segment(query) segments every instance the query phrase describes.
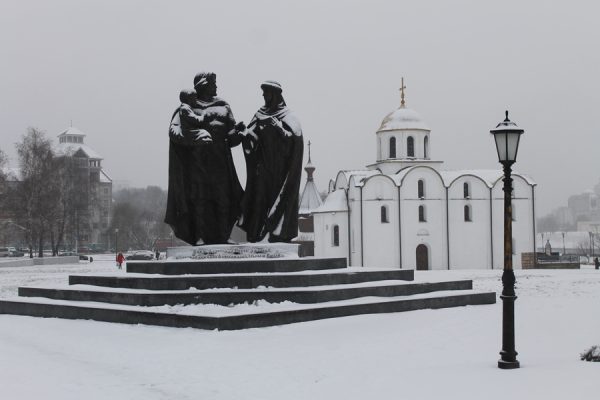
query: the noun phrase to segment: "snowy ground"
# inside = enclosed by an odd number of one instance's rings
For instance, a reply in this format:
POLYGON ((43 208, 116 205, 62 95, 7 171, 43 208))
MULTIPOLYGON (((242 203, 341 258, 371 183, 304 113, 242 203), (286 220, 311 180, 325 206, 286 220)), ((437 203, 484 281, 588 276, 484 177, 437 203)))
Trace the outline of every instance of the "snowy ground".
MULTIPOLYGON (((517 271, 516 342, 522 369, 509 371, 499 370, 496 365, 501 344, 501 304, 379 315, 367 315, 240 331, 224 332, 37 318, 0 315, 0 399, 252 399, 435 399, 581 399, 597 397, 600 363, 580 362, 578 354, 600 341, 600 272, 585 266, 581 271, 517 271)), ((0 268, 0 298, 16 297, 16 287, 24 285, 38 286, 64 284, 69 274, 116 272, 112 258, 95 258, 95 262, 76 265, 0 268)), ((474 279, 475 290, 500 292, 500 271, 438 271, 416 273, 416 281, 474 279)))

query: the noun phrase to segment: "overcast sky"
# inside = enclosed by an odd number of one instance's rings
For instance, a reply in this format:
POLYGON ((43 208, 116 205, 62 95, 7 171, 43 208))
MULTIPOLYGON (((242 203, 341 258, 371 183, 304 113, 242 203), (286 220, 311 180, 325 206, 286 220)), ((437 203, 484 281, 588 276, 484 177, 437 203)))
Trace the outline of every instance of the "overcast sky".
POLYGON ((42 129, 54 138, 71 124, 87 134, 86 143, 103 155, 106 172, 116 181, 127 182, 132 186, 167 185, 168 125, 182 88, 191 88, 194 74, 206 69, 217 73, 219 95, 229 102, 237 119, 247 122, 262 103, 260 83, 267 78, 280 81, 286 101, 302 122, 305 140, 311 140, 317 186, 323 191, 339 169, 358 169, 375 161, 375 134, 384 116, 399 106, 400 77, 405 77, 407 106, 420 113, 431 127, 431 156, 444 162, 444 169, 499 168, 490 129, 503 119, 506 108, 512 120, 525 129, 515 170, 531 175, 537 183, 538 216, 566 203, 567 197, 592 187, 600 177, 599 95, 600 83, 600 24, 596 22, 599 10, 593 1, 548 2, 544 1, 268 1, 63 1, 0 0, 0 146, 16 164, 14 144, 30 125, 42 129))

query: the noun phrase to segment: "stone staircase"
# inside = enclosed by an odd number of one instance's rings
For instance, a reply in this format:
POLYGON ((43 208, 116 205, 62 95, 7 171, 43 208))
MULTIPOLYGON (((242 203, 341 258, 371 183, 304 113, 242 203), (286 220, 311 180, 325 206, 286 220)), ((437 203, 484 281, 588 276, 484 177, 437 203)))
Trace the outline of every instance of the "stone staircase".
POLYGON ((363 314, 396 312, 495 303, 496 293, 477 293, 472 291, 472 280, 414 283, 414 270, 355 268, 348 268, 344 258, 330 259, 299 258, 295 259, 269 259, 206 261, 128 261, 126 275, 73 275, 69 277, 69 285, 51 288, 20 287, 18 299, 0 301, 0 313, 44 317, 92 320, 123 323, 225 330, 272 326, 306 321, 363 314))

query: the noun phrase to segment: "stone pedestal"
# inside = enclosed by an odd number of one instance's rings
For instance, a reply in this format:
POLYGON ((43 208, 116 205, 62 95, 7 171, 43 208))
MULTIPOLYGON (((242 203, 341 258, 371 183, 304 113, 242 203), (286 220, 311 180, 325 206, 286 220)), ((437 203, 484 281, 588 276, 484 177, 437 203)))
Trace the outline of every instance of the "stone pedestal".
POLYGON ((168 247, 166 257, 171 260, 184 259, 200 260, 239 259, 256 259, 299 258, 299 244, 293 243, 249 243, 245 244, 208 245, 198 246, 168 247))

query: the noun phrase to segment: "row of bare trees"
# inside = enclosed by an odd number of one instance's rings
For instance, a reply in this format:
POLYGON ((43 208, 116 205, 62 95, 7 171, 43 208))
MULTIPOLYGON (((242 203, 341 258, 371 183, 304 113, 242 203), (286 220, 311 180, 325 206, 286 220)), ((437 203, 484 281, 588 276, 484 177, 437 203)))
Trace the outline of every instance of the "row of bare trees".
POLYGON ((64 154, 58 154, 54 151, 52 142, 43 131, 30 127, 19 142, 15 144, 18 158, 18 176, 11 176, 5 172, 1 182, 3 218, 23 230, 31 256, 35 248, 41 258, 45 246, 48 242, 55 256, 62 246, 67 228, 75 223, 78 213, 85 215, 87 178, 77 166, 74 158, 64 154))
MULTIPOLYGON (((43 256, 43 249, 49 244, 53 255, 57 255, 59 250, 64 248, 67 240, 70 247, 90 225, 91 212, 90 205, 94 203, 94 190, 90 190, 90 179, 88 170, 78 163, 88 161, 69 154, 56 153, 51 141, 44 132, 34 128, 29 128, 16 145, 19 169, 18 176, 11 176, 6 173, 7 162, 5 153, 0 150, 0 202, 1 210, 0 221, 9 222, 12 227, 18 227, 24 236, 31 256, 36 249, 39 257, 43 256)), ((113 193, 111 223, 102 234, 106 239, 106 250, 115 246, 115 230, 118 229, 118 250, 139 249, 153 249, 156 239, 169 237, 171 230, 163 221, 167 198, 166 191, 155 185, 142 189, 123 189, 113 193)))

